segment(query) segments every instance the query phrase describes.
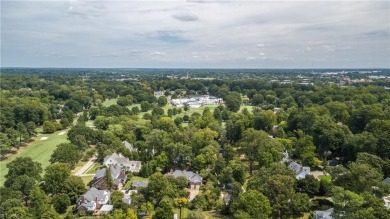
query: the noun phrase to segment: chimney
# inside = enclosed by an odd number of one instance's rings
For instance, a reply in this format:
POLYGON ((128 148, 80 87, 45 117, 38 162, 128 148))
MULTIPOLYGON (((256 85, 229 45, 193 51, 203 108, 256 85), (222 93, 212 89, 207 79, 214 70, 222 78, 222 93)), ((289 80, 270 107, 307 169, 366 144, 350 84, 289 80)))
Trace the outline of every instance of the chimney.
POLYGON ((100 208, 100 204, 98 202, 98 197, 96 195, 95 200, 97 208, 100 208))

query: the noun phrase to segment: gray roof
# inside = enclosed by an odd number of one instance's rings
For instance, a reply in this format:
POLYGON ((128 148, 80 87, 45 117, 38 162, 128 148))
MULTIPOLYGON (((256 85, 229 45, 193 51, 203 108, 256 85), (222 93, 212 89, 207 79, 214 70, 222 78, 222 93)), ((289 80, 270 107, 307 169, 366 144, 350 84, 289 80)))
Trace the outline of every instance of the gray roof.
POLYGON ((338 164, 339 166, 339 161, 334 159, 330 160, 327 161, 328 165, 328 166, 333 167, 337 166, 338 164))
POLYGON ((229 203, 231 199, 232 198, 230 194, 227 194, 227 195, 223 197, 223 201, 226 203, 229 203))
POLYGON ((132 183, 132 187, 147 187, 149 182, 147 181, 135 181, 132 183))
POLYGON ((136 168, 140 168, 141 166, 141 161, 128 161, 127 163, 131 165, 135 165, 136 168))
POLYGON ((383 183, 389 185, 390 185, 390 177, 385 178, 382 182, 383 183))
POLYGON ((103 205, 100 210, 102 212, 111 212, 113 209, 113 205, 103 205))
POLYGON ((310 167, 305 166, 301 166, 301 165, 294 161, 293 161, 287 166, 294 171, 296 175, 296 179, 301 179, 305 178, 306 175, 310 173, 310 167))
POLYGON ((131 203, 131 198, 123 198, 122 201, 127 204, 130 205, 131 203))
POLYGON ((121 154, 114 153, 110 155, 109 155, 104 158, 104 162, 105 162, 110 159, 116 161, 116 164, 121 165, 130 164, 130 165, 134 164, 137 168, 140 168, 141 164, 141 161, 131 161, 127 158, 125 157, 121 154))
POLYGON ((333 219, 332 214, 334 209, 332 208, 329 209, 324 211, 315 211, 313 212, 314 216, 315 219, 333 219))
MULTIPOLYGON (((127 176, 122 176, 120 175, 121 171, 121 167, 119 166, 110 166, 111 174, 113 180, 116 186, 117 185, 127 176)), ((103 169, 98 170, 95 175, 93 179, 98 179, 103 178, 106 174, 106 168, 101 168, 103 169)))
POLYGON ((137 148, 134 148, 133 145, 126 140, 121 143, 130 151, 137 151, 137 148))
POLYGON ((93 187, 92 187, 85 193, 84 194, 84 199, 90 202, 92 201, 96 201, 95 200, 97 196, 98 200, 104 200, 105 198, 105 194, 103 193, 108 192, 109 194, 109 191, 107 190, 99 190, 93 187))
POLYGON ((294 173, 298 173, 301 169, 302 166, 294 161, 293 161, 289 164, 289 168, 293 170, 294 171, 296 172, 294 173))
POLYGON ((171 174, 175 177, 183 176, 187 178, 189 182, 193 183, 202 182, 202 180, 203 178, 198 174, 191 171, 185 171, 187 170, 182 171, 180 170, 176 170, 171 174))
POLYGON ((81 203, 78 208, 83 207, 87 208, 88 209, 93 208, 93 206, 95 202, 96 201, 88 201, 84 203, 81 203))

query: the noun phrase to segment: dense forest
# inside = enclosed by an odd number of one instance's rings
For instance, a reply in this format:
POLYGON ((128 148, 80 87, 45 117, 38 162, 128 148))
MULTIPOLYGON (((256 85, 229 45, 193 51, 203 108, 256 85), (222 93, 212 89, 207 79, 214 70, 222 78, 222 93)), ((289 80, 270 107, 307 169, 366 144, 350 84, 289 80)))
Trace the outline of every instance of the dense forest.
MULTIPOLYGON (((77 199, 92 186, 70 172, 79 162, 87 161, 95 155, 101 164, 107 155, 119 153, 130 159, 142 162, 142 169, 137 173, 126 172, 128 179, 139 177, 148 180, 148 185, 131 195, 131 204, 125 204, 122 200, 124 194, 114 189, 110 178, 104 186, 112 193, 110 202, 114 207, 114 211, 101 217, 118 219, 127 218, 172 218, 179 208, 181 218, 207 218, 211 211, 218 218, 312 218, 315 211, 333 209, 332 218, 390 218, 390 211, 383 198, 390 194, 390 186, 383 182, 390 174, 390 80, 351 82, 341 85, 336 82, 341 78, 364 79, 368 76, 352 70, 340 76, 324 77, 326 70, 314 72, 310 70, 201 70, 117 70, 101 69, 97 70, 79 69, 3 69, 1 74, 0 113, 0 147, 1 159, 16 156, 13 152, 32 143, 39 133, 53 133, 62 130, 67 132, 67 142, 59 144, 51 155, 50 164, 45 168, 38 162, 28 157, 20 157, 7 164, 8 171, 0 191, 0 218, 76 218, 89 216, 77 214, 77 199), (203 106, 197 111, 186 106, 180 107, 171 106, 170 100, 194 95, 209 95, 224 99, 219 105, 203 106), (168 175, 174 170, 190 170, 203 177, 199 192, 192 200, 187 199, 187 179, 168 175), (312 173, 299 178, 291 163, 310 168, 312 173), (136 150, 127 150, 122 141, 130 142, 136 150), (115 100, 110 106, 104 104, 108 100, 115 100), (155 91, 162 91, 163 95, 155 95, 155 91), (183 208, 187 210, 186 216, 181 214, 183 208)), ((387 69, 380 74, 388 75, 387 69)))

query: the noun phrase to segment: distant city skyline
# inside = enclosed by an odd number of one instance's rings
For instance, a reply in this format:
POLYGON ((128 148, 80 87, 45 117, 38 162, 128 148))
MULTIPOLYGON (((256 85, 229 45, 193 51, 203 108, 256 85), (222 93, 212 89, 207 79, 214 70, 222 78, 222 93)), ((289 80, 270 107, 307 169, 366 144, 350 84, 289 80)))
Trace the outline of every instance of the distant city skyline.
POLYGON ((258 68, 262 69, 271 68, 315 68, 390 68, 390 1, 225 1, 190 0, 186 1, 128 1, 80 1, 76 0, 64 1, 1 1, 1 67, 129 68, 258 68))

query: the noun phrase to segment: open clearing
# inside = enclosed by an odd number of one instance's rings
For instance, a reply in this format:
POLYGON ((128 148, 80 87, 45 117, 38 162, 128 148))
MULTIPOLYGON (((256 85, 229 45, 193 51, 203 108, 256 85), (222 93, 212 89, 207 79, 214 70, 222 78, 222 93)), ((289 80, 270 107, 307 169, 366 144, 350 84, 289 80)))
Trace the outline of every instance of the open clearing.
POLYGON ((61 132, 57 135, 63 135, 67 133, 63 131, 64 132, 61 132))
POLYGON ((51 155, 55 149, 58 144, 62 143, 67 142, 67 137, 66 133, 62 135, 58 135, 58 132, 51 134, 46 134, 48 139, 40 141, 41 137, 35 137, 33 142, 32 142, 26 147, 21 147, 17 154, 12 155, 7 159, 3 161, 0 161, 0 185, 4 185, 3 184, 5 180, 5 176, 8 171, 7 164, 12 161, 19 157, 31 157, 35 161, 42 163, 42 168, 45 169, 50 163, 49 158, 50 160, 51 155))

